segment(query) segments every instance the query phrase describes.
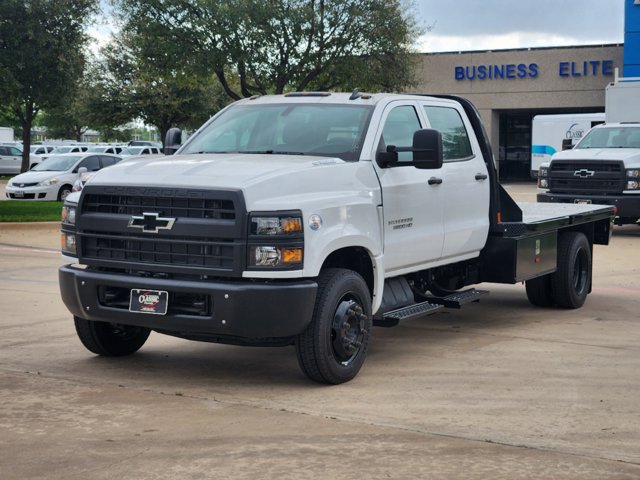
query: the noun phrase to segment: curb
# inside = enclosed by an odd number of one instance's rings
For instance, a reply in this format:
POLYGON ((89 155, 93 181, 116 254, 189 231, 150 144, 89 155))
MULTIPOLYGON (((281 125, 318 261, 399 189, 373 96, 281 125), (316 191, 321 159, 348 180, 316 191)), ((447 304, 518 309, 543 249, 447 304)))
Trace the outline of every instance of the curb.
POLYGON ((0 222, 0 231, 15 230, 35 230, 42 229, 59 228, 60 224, 59 220, 54 222, 0 222))

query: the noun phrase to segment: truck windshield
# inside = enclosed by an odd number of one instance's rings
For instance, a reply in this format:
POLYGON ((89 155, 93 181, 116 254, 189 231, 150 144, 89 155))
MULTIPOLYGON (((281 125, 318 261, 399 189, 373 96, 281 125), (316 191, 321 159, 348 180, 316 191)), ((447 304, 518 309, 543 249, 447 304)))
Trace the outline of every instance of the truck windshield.
POLYGON ((244 105, 231 106, 202 131, 187 143, 180 154, 201 153, 232 153, 305 155, 337 157, 347 161, 358 161, 364 135, 366 131, 372 110, 370 106, 299 104, 244 105))
POLYGON ((592 129, 576 146, 575 149, 604 148, 640 148, 640 124, 639 126, 599 128, 592 129))

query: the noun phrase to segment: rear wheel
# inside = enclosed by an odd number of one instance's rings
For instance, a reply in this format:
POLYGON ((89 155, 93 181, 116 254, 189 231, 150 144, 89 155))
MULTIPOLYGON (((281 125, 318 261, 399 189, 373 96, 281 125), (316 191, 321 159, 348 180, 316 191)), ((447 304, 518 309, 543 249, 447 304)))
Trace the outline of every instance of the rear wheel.
POLYGON ((365 360, 372 326, 371 297, 366 283, 359 274, 350 270, 333 268, 322 271, 318 280, 318 289, 312 321, 303 333, 299 335, 296 341, 296 348, 299 365, 307 377, 320 383, 337 384, 347 382, 356 376, 365 360))
POLYGON ((96 354, 106 356, 123 356, 133 354, 143 346, 150 334, 150 329, 142 327, 118 325, 105 322, 90 321, 82 319, 78 317, 74 317, 75 326, 78 336, 85 347, 90 351, 96 354))
POLYGON ((592 256, 589 242, 584 234, 579 232, 567 232, 560 235, 558 242, 558 253, 557 270, 551 277, 551 287, 555 303, 560 307, 573 309, 582 307, 591 288, 592 256))
POLYGON ((552 273, 534 278, 525 282, 527 296, 531 304, 540 307, 550 307, 554 305, 554 300, 551 282, 552 273))

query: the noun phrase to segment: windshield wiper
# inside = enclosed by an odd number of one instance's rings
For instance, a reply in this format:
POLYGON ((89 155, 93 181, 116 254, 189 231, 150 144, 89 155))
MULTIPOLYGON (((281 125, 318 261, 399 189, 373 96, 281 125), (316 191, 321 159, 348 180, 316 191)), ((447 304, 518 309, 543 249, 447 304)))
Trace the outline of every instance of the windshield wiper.
POLYGON ((264 154, 285 155, 305 155, 305 153, 303 152, 282 151, 272 150, 266 150, 258 151, 260 150, 256 150, 252 151, 240 151, 237 153, 250 154, 264 154))

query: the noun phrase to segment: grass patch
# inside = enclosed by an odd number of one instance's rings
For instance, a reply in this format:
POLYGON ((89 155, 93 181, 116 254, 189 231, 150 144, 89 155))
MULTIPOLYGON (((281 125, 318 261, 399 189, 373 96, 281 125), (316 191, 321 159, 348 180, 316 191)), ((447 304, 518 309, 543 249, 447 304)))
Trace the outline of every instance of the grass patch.
POLYGON ((60 221, 63 202, 35 202, 15 200, 4 200, 0 202, 0 222, 30 222, 53 221, 60 221))

